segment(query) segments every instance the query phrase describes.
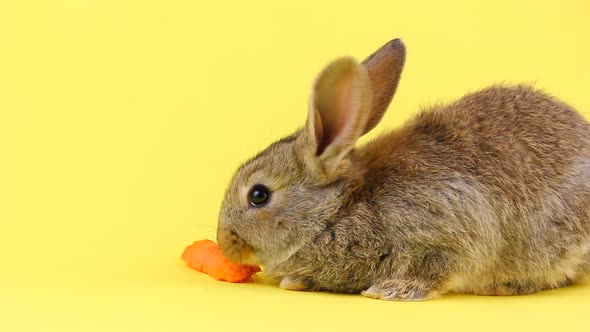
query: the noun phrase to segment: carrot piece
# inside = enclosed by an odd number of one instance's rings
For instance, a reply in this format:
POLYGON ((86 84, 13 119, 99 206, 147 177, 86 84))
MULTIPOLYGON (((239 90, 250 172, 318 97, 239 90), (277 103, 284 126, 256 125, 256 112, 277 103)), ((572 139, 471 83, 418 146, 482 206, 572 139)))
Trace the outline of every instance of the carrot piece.
POLYGON ((249 281, 254 274, 261 271, 260 267, 253 265, 243 265, 232 262, 223 255, 223 251, 215 242, 208 240, 200 240, 186 247, 181 257, 188 265, 199 271, 207 274, 217 280, 232 282, 232 283, 249 281))

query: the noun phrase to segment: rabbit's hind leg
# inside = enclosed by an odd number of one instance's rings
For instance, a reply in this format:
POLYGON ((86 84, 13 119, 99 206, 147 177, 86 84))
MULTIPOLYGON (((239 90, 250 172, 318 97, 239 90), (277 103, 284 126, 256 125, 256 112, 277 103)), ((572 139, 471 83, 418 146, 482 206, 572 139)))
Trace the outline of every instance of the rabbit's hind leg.
POLYGON ((362 295, 371 298, 394 301, 422 301, 437 297, 439 293, 436 287, 430 283, 425 282, 415 279, 404 280, 402 279, 390 279, 376 284, 361 293, 362 295))
POLYGON ((539 291, 552 289, 564 287, 571 284, 571 280, 567 279, 563 281, 563 282, 551 285, 547 284, 542 284, 531 282, 507 282, 491 285, 486 288, 481 292, 477 295, 505 296, 522 295, 527 295, 539 292, 539 291))

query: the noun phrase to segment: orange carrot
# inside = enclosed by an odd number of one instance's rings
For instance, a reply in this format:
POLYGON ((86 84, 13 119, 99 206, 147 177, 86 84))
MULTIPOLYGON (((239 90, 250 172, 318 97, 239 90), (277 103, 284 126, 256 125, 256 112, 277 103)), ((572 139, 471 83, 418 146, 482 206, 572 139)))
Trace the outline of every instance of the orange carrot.
POLYGON ((215 242, 208 240, 200 240, 186 247, 181 257, 185 262, 198 271, 205 273, 217 280, 230 282, 234 283, 239 282, 249 281, 254 274, 261 271, 260 267, 253 265, 245 265, 237 264, 231 261, 224 256, 222 250, 215 242))

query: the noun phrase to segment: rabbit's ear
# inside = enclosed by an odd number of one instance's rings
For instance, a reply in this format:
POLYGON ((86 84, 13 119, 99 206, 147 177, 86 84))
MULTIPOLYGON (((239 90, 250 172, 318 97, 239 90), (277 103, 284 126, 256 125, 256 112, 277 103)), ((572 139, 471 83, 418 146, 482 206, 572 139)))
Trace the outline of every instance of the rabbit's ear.
POLYGON ((342 159, 353 147, 358 138, 362 135, 367 123, 371 100, 371 94, 368 76, 365 67, 348 56, 334 61, 319 75, 315 83, 312 93, 308 118, 305 131, 308 139, 305 148, 308 156, 324 175, 329 175, 335 171, 342 159))
POLYGON ((405 47, 401 39, 394 39, 383 46, 363 61, 363 65, 366 67, 370 80, 371 89, 373 93, 372 100, 372 107, 369 113, 368 121, 364 130, 363 134, 368 132, 374 128, 380 121, 385 113, 396 91, 401 75, 405 61, 405 47))

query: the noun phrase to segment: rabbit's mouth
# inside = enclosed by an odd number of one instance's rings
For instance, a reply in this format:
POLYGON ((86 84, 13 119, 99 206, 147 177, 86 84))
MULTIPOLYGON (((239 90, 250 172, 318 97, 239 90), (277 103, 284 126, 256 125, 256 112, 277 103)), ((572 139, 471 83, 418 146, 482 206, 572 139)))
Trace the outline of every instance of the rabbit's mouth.
POLYGON ((256 253, 255 249, 244 240, 234 231, 224 227, 218 227, 217 241, 222 250, 223 250, 224 256, 233 261, 240 264, 256 265, 260 265, 261 263, 256 253))

